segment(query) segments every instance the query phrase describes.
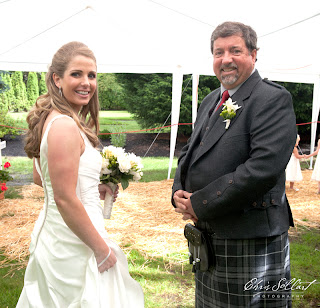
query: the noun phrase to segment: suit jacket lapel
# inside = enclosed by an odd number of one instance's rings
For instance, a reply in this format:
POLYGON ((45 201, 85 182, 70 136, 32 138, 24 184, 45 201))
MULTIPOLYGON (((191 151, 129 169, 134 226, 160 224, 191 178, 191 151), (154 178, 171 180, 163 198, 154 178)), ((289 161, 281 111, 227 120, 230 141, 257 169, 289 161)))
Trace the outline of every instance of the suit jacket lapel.
MULTIPOLYGON (((226 124, 220 114, 221 111, 216 111, 211 117, 209 123, 209 131, 204 140, 203 146, 199 148, 198 154, 193 162, 191 162, 192 164, 196 161, 217 143, 224 134, 229 131, 225 128, 226 124)), ((230 129, 235 122, 239 119, 240 115, 244 109, 245 105, 244 101, 251 95, 253 88, 256 84, 261 78, 256 70, 245 83, 245 85, 240 88, 232 97, 232 101, 242 107, 236 111, 236 116, 231 121, 229 128, 230 129)))
MULTIPOLYGON (((209 125, 209 131, 207 135, 204 140, 204 144, 203 146, 199 151, 196 159, 198 159, 206 152, 215 145, 224 134, 228 131, 226 128, 226 122, 224 122, 224 119, 220 116, 221 110, 221 108, 219 111, 214 114, 210 120, 209 125)), ((231 121, 230 125, 228 129, 232 128, 231 127, 234 123, 239 117, 244 108, 244 104, 243 101, 238 101, 235 103, 242 107, 236 111, 236 115, 231 121)))
POLYGON ((195 128, 192 134, 192 139, 190 142, 189 148, 183 163, 181 167, 181 172, 183 175, 186 171, 188 167, 189 163, 194 163, 190 161, 195 146, 199 144, 199 136, 203 127, 204 126, 207 119, 208 114, 211 108, 217 103, 220 98, 220 88, 216 90, 211 99, 205 107, 202 113, 203 116, 200 117, 198 113, 197 122, 195 128))
MULTIPOLYGON (((197 117, 197 122, 198 122, 193 133, 193 135, 191 143, 189 148, 189 152, 190 152, 190 148, 193 148, 195 144, 197 144, 200 133, 207 119, 207 116, 210 110, 213 106, 217 104, 217 103, 220 98, 220 90, 215 93, 215 94, 212 98, 211 102, 206 106, 204 112, 203 110, 203 115, 201 119, 198 119, 197 117)), ((216 114, 213 114, 210 119, 209 122, 210 124, 211 118, 216 114)))

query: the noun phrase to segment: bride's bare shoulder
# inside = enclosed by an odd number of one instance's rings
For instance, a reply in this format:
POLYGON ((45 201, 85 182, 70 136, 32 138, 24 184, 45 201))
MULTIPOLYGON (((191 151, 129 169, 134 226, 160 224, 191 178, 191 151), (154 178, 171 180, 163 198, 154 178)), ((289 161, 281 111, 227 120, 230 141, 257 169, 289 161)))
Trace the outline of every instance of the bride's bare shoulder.
POLYGON ((58 140, 64 140, 77 139, 78 136, 80 136, 79 131, 79 129, 76 123, 72 118, 68 116, 64 116, 58 117, 57 116, 61 115, 61 114, 57 112, 53 112, 48 115, 48 116, 44 125, 43 130, 43 135, 46 130, 50 122, 52 122, 51 125, 50 129, 48 132, 48 140, 54 140, 55 143, 58 140), (51 121, 54 120, 53 122, 51 121))

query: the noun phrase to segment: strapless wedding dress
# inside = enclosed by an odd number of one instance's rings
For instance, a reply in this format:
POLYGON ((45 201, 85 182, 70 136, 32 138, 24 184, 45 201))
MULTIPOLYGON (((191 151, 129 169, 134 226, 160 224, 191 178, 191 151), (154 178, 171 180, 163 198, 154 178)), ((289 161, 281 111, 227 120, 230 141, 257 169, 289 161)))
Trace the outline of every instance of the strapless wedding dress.
POLYGON ((37 169, 41 177, 45 195, 45 202, 31 236, 30 255, 28 265, 26 269, 23 289, 17 305, 18 308, 68 308, 83 307, 90 308, 137 308, 144 307, 144 298, 141 286, 129 274, 126 256, 116 243, 110 240, 105 229, 102 208, 100 204, 98 186, 102 160, 100 153, 93 147, 85 135, 81 132, 86 148, 80 159, 76 192, 78 197, 84 206, 93 224, 102 237, 115 253, 118 262, 107 272, 99 273, 96 260, 92 250, 77 237, 64 222, 58 210, 54 201, 53 191, 49 175, 47 156, 48 149, 47 136, 53 121, 65 115, 60 115, 53 118, 47 127, 42 140, 40 150, 40 167, 36 164, 37 169))

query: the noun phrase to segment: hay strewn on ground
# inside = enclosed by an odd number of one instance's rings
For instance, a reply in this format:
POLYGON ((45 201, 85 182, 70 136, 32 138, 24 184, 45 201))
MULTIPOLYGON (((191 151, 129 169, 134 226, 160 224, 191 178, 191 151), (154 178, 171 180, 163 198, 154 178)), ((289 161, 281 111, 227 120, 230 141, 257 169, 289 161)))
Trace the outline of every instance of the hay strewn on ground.
MULTIPOLYGON (((177 253, 177 262, 185 262, 179 258, 179 253, 186 253, 186 241, 183 235, 183 230, 185 223, 173 209, 170 203, 172 180, 146 183, 131 183, 125 191, 121 190, 117 201, 114 205, 111 219, 106 221, 106 227, 111 238, 120 244, 125 250, 134 248, 155 256, 164 256, 171 253, 177 253)), ((23 265, 27 257, 32 229, 44 202, 42 188, 35 185, 23 186, 23 199, 7 199, 0 201, 0 231, 1 237, 0 248, 9 259, 20 260, 23 265)), ((312 228, 320 228, 320 195, 316 194, 317 190, 317 182, 310 181, 312 170, 303 170, 303 181, 296 184, 298 192, 287 189, 287 194, 293 213, 296 224, 312 228)), ((292 236, 296 230, 292 228, 290 232, 292 236)))
POLYGON ((303 177, 303 181, 295 183, 294 187, 299 189, 298 193, 290 189, 288 183, 286 192, 293 214, 294 220, 296 225, 301 225, 312 228, 320 228, 320 195, 317 194, 318 188, 318 182, 311 180, 312 170, 305 169, 307 170, 302 170, 303 177))

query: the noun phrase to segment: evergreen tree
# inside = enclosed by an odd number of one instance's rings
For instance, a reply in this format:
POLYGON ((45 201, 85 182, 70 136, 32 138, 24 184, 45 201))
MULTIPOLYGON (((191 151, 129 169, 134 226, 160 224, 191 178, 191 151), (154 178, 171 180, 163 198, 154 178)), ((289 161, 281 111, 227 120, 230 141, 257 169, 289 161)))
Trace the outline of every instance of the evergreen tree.
POLYGON ((0 93, 0 113, 7 112, 8 110, 8 100, 7 96, 5 92, 1 92, 3 93, 0 93))
POLYGON ((15 111, 24 111, 28 110, 28 105, 26 89, 25 84, 23 80, 23 73, 20 71, 14 71, 12 75, 12 86, 14 90, 15 99, 15 103, 13 107, 11 108, 15 111))
MULTIPOLYGON (((292 83, 288 82, 276 82, 283 86, 291 93, 293 101, 293 105, 296 117, 296 123, 299 124, 307 123, 311 122, 312 118, 313 91, 313 84, 292 83)), ((298 125, 297 128, 299 134, 304 136, 303 140, 309 142, 310 138, 311 125, 307 124, 305 125, 298 125)), ((320 126, 318 123, 318 129, 320 126)))
POLYGON ((12 101, 12 93, 8 95, 7 92, 11 90, 10 87, 11 80, 10 79, 10 75, 8 72, 0 71, 0 125, 0 138, 2 138, 6 135, 11 134, 17 134, 19 133, 15 130, 7 126, 13 126, 14 124, 14 120, 8 116, 8 100, 9 102, 8 96, 12 101))
POLYGON ((98 79, 97 77, 99 92, 99 98, 100 106, 101 110, 119 110, 124 109, 124 91, 121 85, 117 81, 115 74, 110 74, 104 73, 102 74, 98 74, 98 79))
MULTIPOLYGON (((128 111, 132 113, 142 128, 153 128, 163 125, 171 112, 172 102, 172 74, 117 74, 117 78, 124 88, 125 94, 125 104, 128 111)), ((190 75, 185 75, 182 87, 182 92, 180 112, 180 123, 192 123, 192 83, 190 75)), ((200 103, 206 95, 210 93, 214 89, 221 85, 215 76, 201 76, 199 84, 198 97, 200 103)), ((189 135, 192 130, 192 125, 181 125, 178 130, 179 134, 189 135)), ((170 125, 171 116, 165 124, 170 125)))
POLYGON ((12 84, 12 82, 10 74, 9 73, 4 76, 4 78, 5 82, 8 87, 6 92, 5 93, 7 101, 7 110, 11 111, 13 106, 14 106, 15 102, 15 98, 14 91, 12 84))
MULTIPOLYGON (((171 111, 172 76, 169 74, 117 74, 117 81, 121 83, 125 93, 125 104, 128 111, 132 113, 142 128, 151 128, 161 126, 167 118, 171 111)), ((293 104, 298 124, 311 122, 312 117, 313 85, 308 84, 281 82, 277 82, 285 87, 291 93, 293 100, 293 104)), ((180 116, 180 123, 191 123, 192 119, 192 82, 189 82, 191 75, 184 76, 183 91, 181 99, 180 116)), ((213 90, 220 87, 220 83, 215 76, 200 76, 198 90, 198 100, 200 105, 206 95, 207 95, 213 90)), ((305 142, 309 142, 311 125, 298 125, 299 134, 304 137, 305 142)), ((184 134, 189 135, 192 130, 191 125, 179 126, 179 134, 184 134)), ((170 124, 168 120, 166 125, 170 124)))
POLYGON ((2 71, 0 71, 0 113, 5 112, 3 111, 8 111, 8 101, 6 93, 7 89, 8 91, 8 86, 6 83, 5 79, 5 75, 9 73, 8 72, 2 71))
POLYGON ((37 74, 34 72, 29 72, 28 76, 27 85, 27 93, 28 107, 32 107, 35 103, 37 99, 39 96, 39 90, 37 74))
POLYGON ((45 77, 46 73, 42 72, 40 76, 39 85, 39 95, 42 95, 47 93, 47 88, 45 80, 45 77))
POLYGON ((3 79, 3 76, 9 72, 3 71, 0 70, 0 94, 6 91, 7 90, 7 86, 3 79))

